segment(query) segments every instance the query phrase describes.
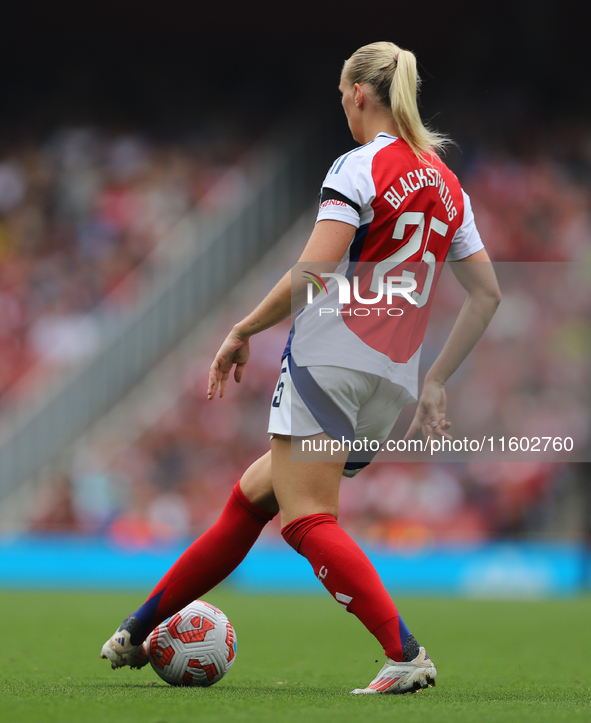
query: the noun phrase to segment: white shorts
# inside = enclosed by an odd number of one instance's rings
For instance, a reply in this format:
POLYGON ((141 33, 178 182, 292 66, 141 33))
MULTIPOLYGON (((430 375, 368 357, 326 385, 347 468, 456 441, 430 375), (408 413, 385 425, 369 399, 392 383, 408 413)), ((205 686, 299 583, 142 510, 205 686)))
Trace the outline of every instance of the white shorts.
MULTIPOLYGON (((272 399, 268 433, 296 437, 308 437, 324 432, 333 440, 377 440, 380 447, 387 438, 402 408, 415 400, 405 388, 377 375, 333 366, 320 366, 298 367, 289 354, 283 361, 280 376, 272 399)), ((350 453, 343 475, 352 477, 369 464, 377 451, 350 453)))

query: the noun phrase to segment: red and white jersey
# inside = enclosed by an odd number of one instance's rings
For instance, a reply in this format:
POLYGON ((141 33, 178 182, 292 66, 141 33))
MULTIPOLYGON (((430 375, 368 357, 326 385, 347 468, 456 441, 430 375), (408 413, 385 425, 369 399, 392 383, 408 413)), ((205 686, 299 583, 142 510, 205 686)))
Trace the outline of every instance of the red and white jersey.
POLYGON ((327 365, 343 367, 376 374, 403 386, 416 398, 418 394, 418 362, 434 290, 443 260, 460 260, 483 248, 468 198, 455 175, 435 156, 426 164, 421 162, 404 140, 380 132, 374 140, 338 158, 329 170, 322 187, 318 220, 339 220, 357 228, 354 239, 335 271, 356 284, 356 294, 352 294, 350 303, 339 304, 337 279, 326 279, 327 292, 319 295, 296 317, 288 346, 298 366, 327 365), (396 297, 397 316, 390 316, 387 305, 370 302, 389 275, 416 280, 415 305, 404 297, 396 297), (335 313, 319 312, 334 307, 335 313))

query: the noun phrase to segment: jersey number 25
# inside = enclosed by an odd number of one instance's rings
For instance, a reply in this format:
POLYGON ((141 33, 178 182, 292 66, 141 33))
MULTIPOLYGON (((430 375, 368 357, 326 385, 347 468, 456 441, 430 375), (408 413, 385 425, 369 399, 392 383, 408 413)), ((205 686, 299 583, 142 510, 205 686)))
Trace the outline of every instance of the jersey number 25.
MULTIPOLYGON (((403 240, 407 226, 417 226, 409 241, 384 260, 376 264, 369 289, 378 294, 380 283, 384 283, 385 276, 396 267, 419 252, 423 245, 425 225, 425 214, 421 212, 414 212, 408 211, 401 214, 396 223, 392 238, 398 240, 403 240)), ((427 302, 434 281, 436 266, 436 257, 428 248, 431 233, 436 233, 444 237, 449 229, 448 225, 436 218, 431 217, 421 261, 428 265, 427 275, 421 292, 417 291, 412 292, 412 297, 417 303, 418 308, 423 307, 427 302)), ((404 270, 401 275, 415 279, 416 274, 412 271, 404 270)))

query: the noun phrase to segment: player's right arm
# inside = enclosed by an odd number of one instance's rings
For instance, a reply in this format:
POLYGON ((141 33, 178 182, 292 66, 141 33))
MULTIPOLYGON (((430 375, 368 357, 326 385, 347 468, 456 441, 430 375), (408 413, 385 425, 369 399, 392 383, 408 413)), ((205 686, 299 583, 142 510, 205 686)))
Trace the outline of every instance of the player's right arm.
POLYGON ((444 386, 449 377, 455 372, 468 355, 489 324, 501 300, 501 294, 493 267, 485 249, 481 249, 475 253, 463 259, 449 263, 454 274, 467 293, 467 297, 445 344, 441 352, 426 375, 416 412, 405 438, 410 439, 420 427, 426 436, 434 433, 446 438, 452 439, 446 431, 451 424, 445 420, 446 400, 444 386))
MULTIPOLYGON (((305 290, 307 282, 301 274, 294 275, 289 271, 250 314, 235 325, 221 346, 210 368, 207 396, 211 401, 219 390, 219 396, 223 397, 233 366, 235 381, 240 383, 244 369, 249 357, 249 341, 250 337, 271 327, 289 317, 301 296, 301 306, 305 304, 305 290)), ((356 228, 348 223, 332 220, 324 220, 317 223, 298 263, 307 263, 312 270, 316 264, 338 264, 351 242, 356 228)))

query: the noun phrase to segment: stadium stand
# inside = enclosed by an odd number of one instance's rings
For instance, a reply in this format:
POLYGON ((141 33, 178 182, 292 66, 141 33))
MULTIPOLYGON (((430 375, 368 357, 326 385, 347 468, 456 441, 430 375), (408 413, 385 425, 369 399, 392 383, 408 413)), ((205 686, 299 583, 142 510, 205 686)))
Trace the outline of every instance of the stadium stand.
MULTIPOLYGON (((220 166, 207 167, 183 148, 156 149, 137 138, 121 138, 102 145, 99 167, 87 160, 101 143, 92 135, 76 132, 63 135, 46 149, 29 149, 28 155, 0 164, 0 202, 3 212, 2 307, 12 324, 4 334, 14 349, 2 366, 5 388, 32 366, 69 365, 66 343, 61 358, 56 360, 51 333, 89 340, 74 352, 90 354, 99 342, 91 333, 61 328, 55 317, 77 324, 96 308, 119 314, 153 282, 158 256, 151 253, 168 228, 195 206, 224 214, 207 191, 220 176, 220 166), (19 214, 27 203, 33 204, 28 223, 16 236, 19 214), (131 284, 119 283, 133 269, 131 284)), ((462 180, 471 196, 481 234, 506 279, 504 307, 469 362, 450 383, 449 393, 458 414, 475 434, 491 434, 490 425, 501 417, 496 436, 532 428, 541 417, 554 436, 575 435, 590 447, 588 342, 591 337, 588 279, 576 289, 576 274, 589 266, 591 227, 591 157, 588 131, 577 135, 579 147, 566 153, 561 130, 540 148, 526 155, 479 149, 461 162, 462 180), (562 314, 566 301, 555 293, 551 305, 543 306, 549 271, 562 274, 561 283, 571 290, 568 315, 562 314), (523 280, 513 262, 531 263, 527 285, 523 280)), ((204 394, 206 371, 220 337, 236 310, 217 312, 215 333, 194 342, 195 356, 183 351, 179 375, 171 382, 152 381, 140 414, 129 405, 127 438, 101 431, 97 441, 86 438, 43 475, 44 483, 25 514, 27 528, 37 533, 103 534, 124 547, 139 548, 174 542, 197 534, 213 521, 242 469, 267 448, 266 417, 286 329, 268 331, 253 342, 253 354, 238 395, 230 392, 223 402, 206 403, 204 394)), ((559 512, 576 496, 576 476, 567 464, 517 463, 474 459, 462 464, 374 464, 357 479, 343 481, 341 519, 364 539, 391 547, 421 547, 439 542, 477 542, 501 537, 575 538, 581 534, 580 518, 559 512)), ((452 292, 440 302, 422 357, 426 363, 433 356, 461 298, 452 292)), ((244 190, 245 168, 223 168, 237 198, 244 190)), ((284 269, 293 261, 293 249, 305 241, 304 231, 274 260, 284 269)), ((273 276, 269 271, 253 281, 253 304, 273 276)))
POLYGON ((0 403, 23 402, 52 375, 92 355, 112 329, 136 305, 144 284, 152 282, 163 266, 182 262, 183 243, 198 243, 198 218, 240 203, 249 177, 243 146, 228 139, 223 147, 208 140, 178 145, 151 142, 140 134, 110 136, 90 128, 65 128, 56 132, 44 145, 23 144, 0 162, 0 350, 0 403))

